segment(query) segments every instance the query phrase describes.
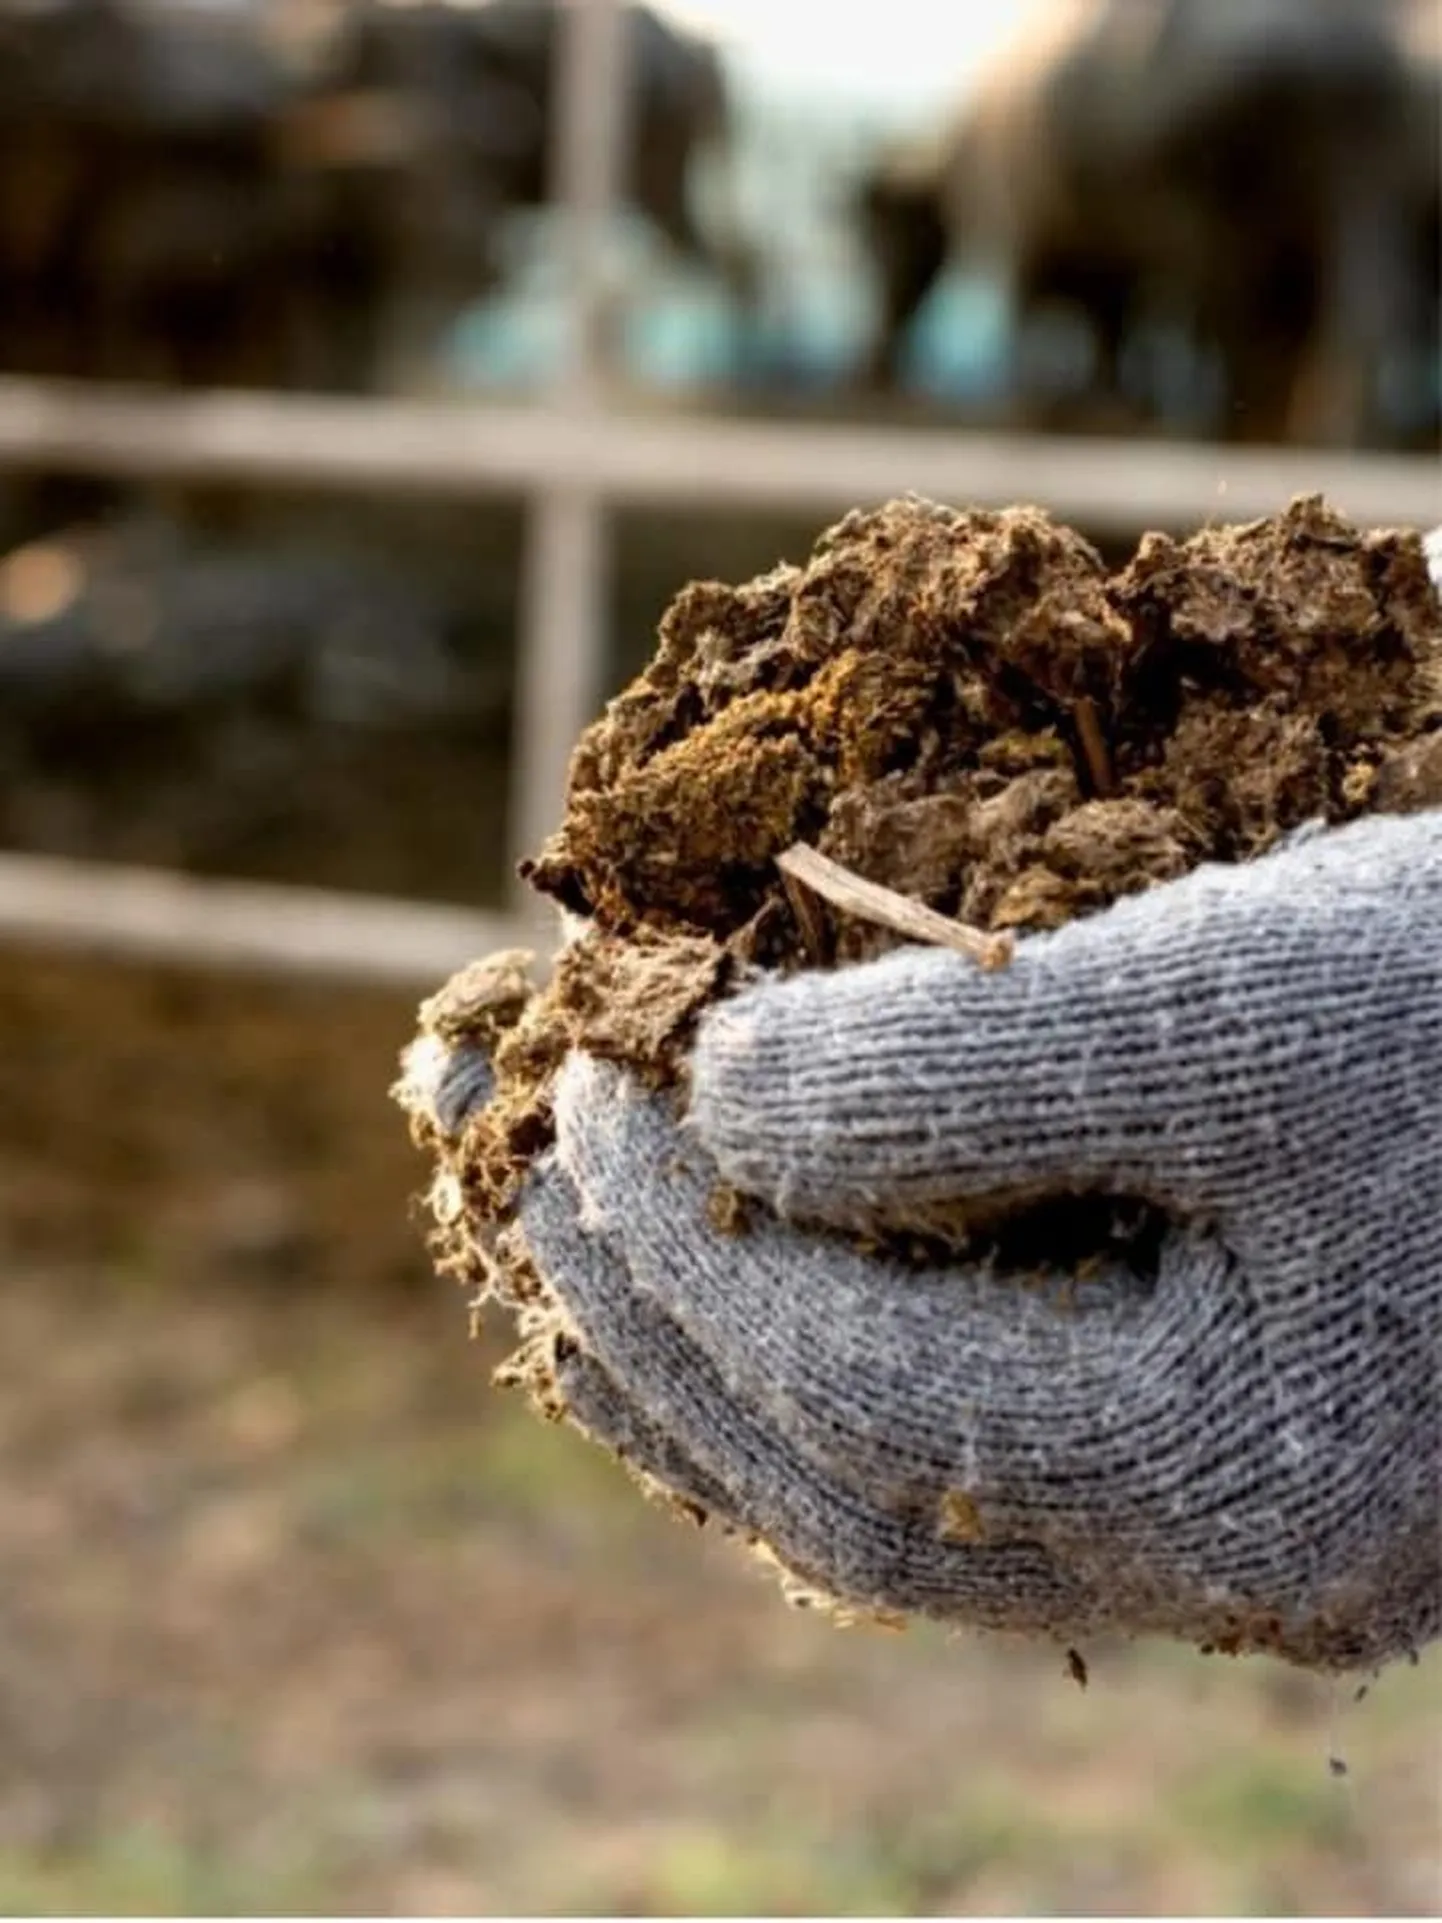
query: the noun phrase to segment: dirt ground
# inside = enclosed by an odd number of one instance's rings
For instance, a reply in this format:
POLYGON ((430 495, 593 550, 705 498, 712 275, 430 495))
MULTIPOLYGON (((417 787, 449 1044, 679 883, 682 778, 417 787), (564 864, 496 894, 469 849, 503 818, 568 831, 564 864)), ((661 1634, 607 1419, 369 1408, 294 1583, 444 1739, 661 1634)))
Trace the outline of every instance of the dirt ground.
POLYGON ((342 996, 6 956, 0 976, 0 1913, 153 1912, 1212 1912, 1428 1914, 1442 1902, 1442 1661, 1387 1673, 1362 1703, 1269 1663, 1205 1660, 1164 1647, 1092 1649, 1085 1693, 1054 1656, 964 1637, 843 1630, 794 1612, 734 1549, 649 1508, 598 1454, 487 1387, 487 1351, 467 1344, 462 1303, 428 1275, 406 1199, 420 1172, 383 1090, 414 1013, 407 997, 342 996))

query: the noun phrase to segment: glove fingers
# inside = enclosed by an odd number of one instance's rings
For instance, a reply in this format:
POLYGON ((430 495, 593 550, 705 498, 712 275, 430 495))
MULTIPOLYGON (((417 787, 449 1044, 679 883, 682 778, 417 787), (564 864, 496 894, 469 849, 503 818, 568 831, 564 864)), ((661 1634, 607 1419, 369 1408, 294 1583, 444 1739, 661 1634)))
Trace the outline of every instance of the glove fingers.
MULTIPOLYGON (((584 1380, 585 1411, 600 1432, 624 1438, 640 1466, 710 1502, 738 1531, 767 1543, 781 1565, 810 1586, 855 1606, 1077 1640, 1101 1632, 1160 1633, 1242 1649, 1269 1649, 1321 1670, 1368 1667, 1436 1633, 1436 1545, 1406 1568, 1406 1594, 1380 1615, 1367 1594, 1286 1597, 1286 1551, 1241 1583, 1225 1546, 1239 1483, 1210 1525, 1217 1552, 1211 1568, 1166 1535, 1127 1554, 1122 1546, 1065 1531, 1045 1541, 1021 1534, 960 1543, 931 1519, 869 1502, 774 1430, 713 1364, 633 1283, 616 1257, 578 1226, 578 1198, 553 1166, 533 1187, 524 1212, 530 1249, 594 1354, 564 1365, 584 1380)), ((1245 1437, 1236 1444, 1243 1477, 1254 1447, 1245 1437)), ((1286 1537, 1288 1517, 1279 1511, 1274 1524, 1286 1537)))
POLYGON ((1001 1628, 1083 1635, 1105 1627, 1106 1611, 1039 1543, 1012 1540, 967 1547, 939 1536, 932 1519, 888 1512, 831 1477, 774 1430, 730 1385, 720 1370, 655 1304, 636 1292, 620 1260, 580 1223, 577 1195, 553 1164, 533 1181, 522 1210, 523 1231, 532 1257, 571 1317, 592 1360, 571 1365, 587 1399, 581 1417, 623 1435, 636 1460, 666 1479, 679 1454, 703 1480, 695 1486, 723 1490, 715 1507, 739 1529, 764 1541, 795 1577, 841 1600, 863 1608, 898 1610, 1001 1628), (618 1413, 624 1404, 640 1412, 639 1422, 618 1413))
POLYGON ((765 983, 710 1011, 694 1049, 690 1121, 726 1181, 798 1219, 854 1226, 959 1200, 1089 1188, 1135 1193, 1184 1211, 1227 1211, 1263 1187, 1272 1195, 1342 1160, 1341 1133, 1385 1127, 1399 1067, 1436 997, 1436 950, 1442 911, 1442 840, 1436 815, 1370 819, 1288 845, 1255 863, 1208 867, 1020 945, 1009 968, 992 974, 947 951, 907 949, 865 966, 765 983), (1378 1020, 1379 996, 1397 1018, 1378 1020))
POLYGON ((1245 1306, 1216 1246, 1175 1238, 1155 1287, 1121 1273, 1062 1291, 960 1270, 914 1271, 768 1218, 733 1236, 712 1229, 705 1212, 714 1172, 679 1135, 665 1102, 609 1066, 577 1056, 564 1069, 557 1093, 558 1156, 582 1198, 586 1221, 614 1246, 633 1282, 722 1369, 729 1385, 812 1457, 874 1501, 939 1515, 962 1494, 988 1526, 1085 1535, 1109 1529, 1117 1541, 1144 1526, 1172 1459, 1194 1456, 1198 1423, 1221 1389, 1242 1420, 1230 1379, 1249 1353, 1245 1306))
POLYGON ((635 1403, 628 1400, 600 1362, 584 1350, 574 1348, 557 1360, 555 1374, 570 1416, 583 1431, 678 1498, 695 1506, 728 1528, 738 1526, 729 1494, 721 1483, 698 1467, 682 1445, 635 1403))
POLYGON ((395 1095, 403 1109, 448 1142, 458 1138, 469 1116, 489 1101, 496 1079, 489 1055, 474 1043, 450 1044, 437 1035, 425 1032, 406 1051, 395 1095))

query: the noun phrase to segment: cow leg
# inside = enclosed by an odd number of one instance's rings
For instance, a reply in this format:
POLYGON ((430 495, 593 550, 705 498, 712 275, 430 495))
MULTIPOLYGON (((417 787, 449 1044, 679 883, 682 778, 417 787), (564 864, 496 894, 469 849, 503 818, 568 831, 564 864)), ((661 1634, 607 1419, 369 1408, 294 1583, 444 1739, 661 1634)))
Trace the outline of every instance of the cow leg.
POLYGON ((890 183, 875 183, 866 195, 865 225, 880 276, 880 313, 876 333, 861 374, 864 386, 876 391, 899 386, 906 334, 945 267, 949 252, 947 230, 936 188, 930 183, 904 187, 890 183))

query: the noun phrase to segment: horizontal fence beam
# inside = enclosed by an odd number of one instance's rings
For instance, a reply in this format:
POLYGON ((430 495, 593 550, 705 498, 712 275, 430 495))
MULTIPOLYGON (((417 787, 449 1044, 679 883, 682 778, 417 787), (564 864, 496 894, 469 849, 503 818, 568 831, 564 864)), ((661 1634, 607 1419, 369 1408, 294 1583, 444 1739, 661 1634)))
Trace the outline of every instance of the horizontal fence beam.
MULTIPOLYGON (((1442 476, 1431 459, 887 429, 620 413, 605 407, 354 401, 269 395, 167 395, 0 378, 0 469, 60 468, 133 477, 219 480, 433 495, 563 492, 619 504, 794 509, 858 506, 910 491, 957 503, 1034 502, 1099 534, 1262 515, 1300 492, 1321 492, 1361 525, 1430 525, 1442 519, 1442 476)), ((150 962, 416 988, 423 992, 475 955, 520 943, 546 953, 555 943, 549 924, 535 913, 496 915, 350 893, 200 880, 163 872, 0 854, 0 940, 150 962)), ((529 740, 526 819, 540 822, 559 807, 560 770, 529 740)))
POLYGON ((353 400, 266 394, 165 395, 87 385, 0 379, 0 466, 68 469, 136 478, 194 479, 416 494, 543 493, 558 486, 618 504, 787 510, 835 510, 915 491, 953 504, 1033 503, 1097 533, 1134 533, 1146 526, 1185 528, 1217 518, 1244 520, 1275 511, 1298 493, 1320 492, 1362 526, 1425 525, 1442 518, 1442 473, 1430 457, 1168 443, 1083 437, 1008 436, 949 429, 897 429, 845 423, 764 422, 680 412, 657 414, 605 406, 353 400))
POLYGON ((466 962, 498 949, 522 945, 544 953, 548 936, 512 917, 395 899, 304 888, 194 879, 166 871, 0 854, 0 944, 205 970, 431 992, 466 962))

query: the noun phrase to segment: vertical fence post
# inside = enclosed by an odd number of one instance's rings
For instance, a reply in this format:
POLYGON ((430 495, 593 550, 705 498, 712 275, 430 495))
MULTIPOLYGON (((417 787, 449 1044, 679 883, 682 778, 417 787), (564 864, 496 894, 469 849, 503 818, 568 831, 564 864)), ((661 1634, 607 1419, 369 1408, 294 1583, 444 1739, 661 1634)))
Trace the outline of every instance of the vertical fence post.
MULTIPOLYGON (((603 685, 608 591, 605 501, 588 485, 559 476, 536 494, 530 507, 522 585, 509 833, 511 856, 533 852, 559 820, 569 753, 578 732, 593 714, 603 685)), ((567 352, 551 397, 553 406, 583 417, 597 409, 604 378, 607 242, 618 195, 627 128, 627 14, 624 0, 567 0, 557 10, 552 176, 565 267, 567 352)), ((514 896, 516 911, 534 922, 535 905, 520 889, 514 896)))

